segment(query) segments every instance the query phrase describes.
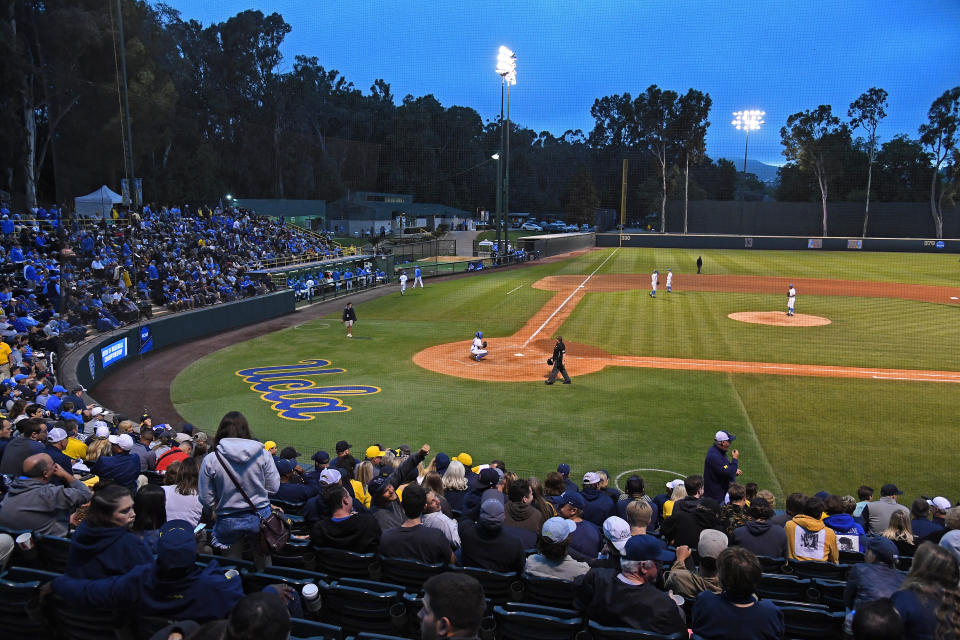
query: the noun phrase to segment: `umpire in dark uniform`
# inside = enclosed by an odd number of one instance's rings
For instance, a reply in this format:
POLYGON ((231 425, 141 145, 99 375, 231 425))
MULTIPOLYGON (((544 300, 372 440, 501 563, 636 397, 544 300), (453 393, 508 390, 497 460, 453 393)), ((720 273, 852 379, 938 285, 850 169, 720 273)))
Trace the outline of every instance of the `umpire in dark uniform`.
POLYGON ((562 374, 564 380, 563 384, 571 384, 572 382, 564 366, 563 361, 565 353, 565 346, 561 336, 557 336, 557 340, 553 352, 553 357, 547 363, 552 364, 553 368, 545 384, 552 385, 556 380, 558 373, 562 374))

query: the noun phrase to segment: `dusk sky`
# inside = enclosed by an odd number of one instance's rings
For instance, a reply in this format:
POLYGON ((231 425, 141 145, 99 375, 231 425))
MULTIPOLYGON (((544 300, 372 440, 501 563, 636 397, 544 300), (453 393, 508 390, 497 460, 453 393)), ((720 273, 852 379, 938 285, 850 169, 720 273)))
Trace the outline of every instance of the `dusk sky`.
POLYGON ((709 93, 713 100, 706 150, 713 157, 744 158, 744 136, 730 125, 735 109, 765 109, 766 126, 750 135, 749 159, 782 165, 779 130, 790 114, 829 103, 844 121, 850 103, 873 85, 889 91, 888 116, 878 132, 882 142, 902 132, 915 137, 932 101, 949 88, 960 85, 960 0, 893 1, 889 0, 732 2, 719 0, 666 2, 648 0, 581 2, 541 0, 475 2, 318 0, 167 0, 186 19, 196 19, 205 25, 222 21, 248 8, 280 13, 293 30, 285 39, 283 72, 290 69, 297 54, 316 56, 326 69, 336 69, 366 95, 375 78, 389 83, 398 103, 406 95, 433 95, 445 106, 470 106, 486 121, 498 117, 500 106, 500 80, 493 70, 499 45, 511 47, 518 57, 518 83, 511 90, 511 119, 525 127, 558 135, 579 128, 587 135, 594 125, 589 111, 596 97, 627 92, 634 96, 653 84, 683 93, 690 87, 709 93))

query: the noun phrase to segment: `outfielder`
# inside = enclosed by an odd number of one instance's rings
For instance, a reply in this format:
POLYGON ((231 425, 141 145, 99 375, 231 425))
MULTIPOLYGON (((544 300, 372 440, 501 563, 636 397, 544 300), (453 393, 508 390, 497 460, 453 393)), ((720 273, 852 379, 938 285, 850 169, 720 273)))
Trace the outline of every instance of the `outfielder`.
POLYGON ((419 282, 420 288, 424 288, 422 280, 422 275, 421 268, 417 265, 414 272, 415 279, 412 288, 415 288, 419 282))
POLYGON ((399 276, 400 290, 401 295, 404 295, 408 278, 404 271, 401 271, 399 276))
POLYGON ((651 288, 650 297, 655 298, 658 283, 658 279, 659 273, 655 269, 651 275, 651 288))
POLYGON ((797 294, 793 284, 789 284, 787 303, 787 316, 794 316, 796 297, 797 294))
POLYGON ((672 290, 672 281, 673 277, 672 270, 668 268, 666 279, 666 289, 669 294, 672 290))
POLYGON ((481 360, 488 354, 487 343, 482 340, 483 336, 482 331, 477 331, 473 340, 470 350, 473 358, 479 362, 481 360))

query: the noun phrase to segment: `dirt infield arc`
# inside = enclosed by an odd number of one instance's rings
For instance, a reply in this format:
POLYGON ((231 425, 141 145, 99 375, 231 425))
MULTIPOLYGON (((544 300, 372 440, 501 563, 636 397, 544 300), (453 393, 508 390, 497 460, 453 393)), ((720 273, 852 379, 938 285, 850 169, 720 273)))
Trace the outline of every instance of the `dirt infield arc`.
MULTIPOLYGON (((491 355, 479 363, 470 357, 466 340, 437 345, 414 354, 413 361, 425 369, 462 378, 492 382, 537 381, 545 379, 548 371, 545 361, 552 353, 553 337, 579 302, 587 292, 644 291, 649 283, 649 275, 562 275, 545 277, 533 284, 533 288, 558 292, 517 333, 506 338, 487 338, 491 355)), ((960 383, 960 372, 832 366, 740 361, 729 361, 611 355, 598 347, 566 342, 568 368, 576 375, 594 373, 611 366, 783 375, 960 383)), ((853 297, 895 298, 947 304, 958 304, 956 288, 905 284, 817 279, 793 279, 800 295, 829 295, 853 297)), ((789 281, 775 277, 675 274, 674 280, 677 290, 710 291, 740 293, 785 293, 789 281)))

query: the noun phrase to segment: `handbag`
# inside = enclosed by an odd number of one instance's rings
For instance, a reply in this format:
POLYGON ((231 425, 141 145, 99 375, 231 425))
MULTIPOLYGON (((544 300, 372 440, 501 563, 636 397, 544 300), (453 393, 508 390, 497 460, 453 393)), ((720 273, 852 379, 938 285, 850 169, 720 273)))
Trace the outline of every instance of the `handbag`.
POLYGON ((244 498, 248 502, 260 519, 259 535, 257 541, 257 550, 260 555, 270 555, 279 551, 285 546, 291 534, 290 524, 281 517, 277 511, 271 509, 271 514, 266 518, 259 515, 259 511, 242 487, 233 473, 232 469, 223 458, 219 451, 215 450, 214 452, 228 476, 244 498))

